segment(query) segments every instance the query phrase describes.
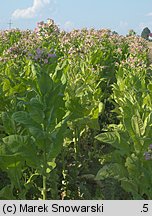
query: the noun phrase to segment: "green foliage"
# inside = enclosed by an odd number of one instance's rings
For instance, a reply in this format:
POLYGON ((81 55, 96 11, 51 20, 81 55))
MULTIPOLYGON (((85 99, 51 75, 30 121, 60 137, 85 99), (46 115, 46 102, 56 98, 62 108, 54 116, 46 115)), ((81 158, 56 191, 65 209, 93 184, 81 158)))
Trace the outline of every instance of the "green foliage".
POLYGON ((150 32, 150 31, 148 27, 147 27, 145 28, 144 28, 141 34, 141 37, 147 40, 148 40, 150 32))
MULTIPOLYGON (((112 145, 115 149, 111 155, 112 160, 110 164, 103 166, 97 175, 97 180, 113 176, 120 181, 122 186, 126 191, 131 193, 134 199, 142 199, 146 197, 151 200, 151 196, 149 192, 149 186, 151 183, 151 179, 150 175, 151 171, 150 163, 147 163, 145 160, 144 154, 151 142, 151 138, 152 128, 151 129, 152 119, 151 117, 152 113, 152 109, 147 103, 145 99, 150 94, 147 90, 147 86, 145 82, 145 74, 143 69, 143 74, 137 75, 135 69, 125 76, 121 82, 118 81, 122 78, 120 71, 118 71, 117 76, 117 82, 113 86, 113 96, 118 107, 114 109, 119 115, 120 120, 121 124, 115 127, 114 131, 99 134, 96 138, 100 141, 112 145)), ((148 99, 152 100, 152 98, 148 99)))
POLYGON ((132 36, 136 35, 136 32, 132 29, 130 29, 128 33, 128 36, 132 36))
POLYGON ((151 161, 146 161, 143 156, 151 142, 152 108, 152 82, 147 73, 147 48, 143 39, 135 36, 133 32, 125 38, 106 29, 100 30, 90 29, 74 30, 68 33, 60 30, 52 19, 46 22, 40 22, 34 32, 14 30, 0 32, 0 39, 0 159, 0 178, 7 180, 0 183, 0 199, 122 199, 127 198, 140 199, 144 198, 151 199, 151 177, 151 161))

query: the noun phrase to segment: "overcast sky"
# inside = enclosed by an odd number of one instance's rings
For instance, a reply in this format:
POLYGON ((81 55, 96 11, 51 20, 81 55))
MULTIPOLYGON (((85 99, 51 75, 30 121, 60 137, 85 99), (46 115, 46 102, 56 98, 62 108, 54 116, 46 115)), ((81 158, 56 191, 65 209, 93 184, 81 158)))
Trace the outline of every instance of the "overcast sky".
POLYGON ((9 25, 8 25, 10 18, 12 21, 12 28, 31 29, 36 28, 36 23, 43 20, 45 21, 49 18, 53 19, 58 24, 60 28, 64 28, 66 30, 70 30, 73 28, 93 27, 98 29, 103 28, 108 28, 116 31, 120 34, 127 34, 129 29, 134 29, 139 35, 144 27, 148 27, 152 32, 152 0, 0 0, 0 29, 7 29, 9 25))

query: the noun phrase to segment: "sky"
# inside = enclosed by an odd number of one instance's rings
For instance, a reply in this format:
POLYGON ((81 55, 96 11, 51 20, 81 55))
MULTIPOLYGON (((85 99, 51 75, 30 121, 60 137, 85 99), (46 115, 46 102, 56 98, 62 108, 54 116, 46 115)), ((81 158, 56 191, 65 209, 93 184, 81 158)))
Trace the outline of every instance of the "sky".
POLYGON ((133 29, 136 33, 140 35, 144 27, 148 27, 152 32, 152 0, 0 0, 0 29, 8 29, 10 20, 12 21, 11 28, 30 29, 35 29, 37 22, 45 21, 49 18, 54 20, 57 25, 62 29, 69 31, 73 29, 84 28, 84 27, 89 28, 101 29, 103 28, 110 29, 119 33, 123 35, 127 34, 130 29, 133 29))

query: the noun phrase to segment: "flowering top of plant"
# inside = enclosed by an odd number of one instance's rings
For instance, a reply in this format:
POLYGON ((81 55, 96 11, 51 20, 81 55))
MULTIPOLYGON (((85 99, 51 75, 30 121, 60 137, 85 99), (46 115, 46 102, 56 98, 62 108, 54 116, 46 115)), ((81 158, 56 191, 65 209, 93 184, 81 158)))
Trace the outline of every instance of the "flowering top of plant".
POLYGON ((35 62, 39 63, 43 63, 48 64, 51 59, 56 57, 56 53, 55 55, 52 49, 51 49, 49 53, 48 50, 45 48, 37 48, 37 49, 30 53, 28 53, 29 60, 30 59, 31 59, 35 62))
POLYGON ((46 22, 41 22, 37 23, 37 26, 34 31, 39 37, 42 41, 45 37, 45 39, 50 39, 51 37, 51 40, 53 36, 56 37, 59 35, 60 31, 58 27, 54 22, 52 19, 47 19, 49 20, 45 23, 46 22))
POLYGON ((56 25, 52 19, 48 19, 47 22, 39 22, 34 32, 28 30, 26 31, 21 31, 17 29, 4 31, 0 31, 0 61, 5 62, 15 59, 28 58, 35 62, 40 63, 48 63, 51 58, 56 55, 63 58, 68 57, 70 64, 76 64, 73 62, 79 61, 79 59, 90 61, 90 67, 94 72, 94 69, 98 67, 102 67, 101 70, 105 67, 104 63, 104 59, 109 52, 110 52, 116 67, 123 66, 130 68, 135 68, 138 66, 144 66, 144 58, 146 50, 145 45, 145 41, 141 38, 136 36, 132 36, 124 37, 117 34, 113 34, 109 29, 103 29, 95 30, 94 28, 90 29, 84 28, 80 30, 76 29, 70 32, 60 31, 59 27, 56 25), (98 55, 98 60, 94 66, 91 59, 96 55, 98 55), (99 54, 103 53, 99 60, 99 54))
MULTIPOLYGON (((5 44, 5 46, 3 52, 1 52, 1 61, 6 62, 10 60, 11 59, 13 59, 27 57, 30 50, 33 50, 37 48, 37 46, 40 46, 40 41, 38 37, 31 31, 30 30, 24 31, 17 32, 19 31, 17 30, 11 31, 13 33, 11 34, 6 33, 7 35, 7 41, 5 44), (11 44, 10 42, 11 40, 11 44)), ((5 36, 6 38, 6 35, 5 36)))

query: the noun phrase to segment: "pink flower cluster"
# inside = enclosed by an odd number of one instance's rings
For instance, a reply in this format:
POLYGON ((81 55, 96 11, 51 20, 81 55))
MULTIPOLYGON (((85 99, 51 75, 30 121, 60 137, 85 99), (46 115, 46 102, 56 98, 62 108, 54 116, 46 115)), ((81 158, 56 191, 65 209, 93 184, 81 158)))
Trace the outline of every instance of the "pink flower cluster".
POLYGON ((55 55, 52 51, 54 50, 50 50, 50 52, 48 52, 48 50, 44 48, 38 48, 32 53, 28 53, 28 57, 34 61, 39 63, 43 63, 48 64, 50 61, 50 59, 55 58, 56 58, 56 53, 55 55))

